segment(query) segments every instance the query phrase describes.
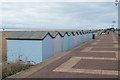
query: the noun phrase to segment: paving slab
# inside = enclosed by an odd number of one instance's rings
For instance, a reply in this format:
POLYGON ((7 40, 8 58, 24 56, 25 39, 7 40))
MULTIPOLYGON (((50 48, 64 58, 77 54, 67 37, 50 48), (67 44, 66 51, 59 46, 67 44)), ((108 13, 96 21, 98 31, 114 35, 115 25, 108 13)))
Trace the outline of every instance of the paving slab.
POLYGON ((74 66, 73 67, 73 68, 82 69, 91 69, 104 70, 116 70, 117 71, 118 70, 118 66, 114 66, 119 64, 118 63, 116 60, 93 60, 89 59, 85 60, 87 59, 83 59, 81 60, 80 61, 80 62, 74 66), (107 63, 107 64, 106 65, 106 63, 107 63))
POLYGON ((118 48, 113 48, 115 47, 111 48, 92 48, 91 51, 118 51, 118 48))
POLYGON ((117 55, 113 52, 83 52, 79 53, 77 52, 73 52, 75 53, 74 56, 85 57, 106 57, 107 59, 107 57, 111 58, 115 58, 116 56, 117 55))

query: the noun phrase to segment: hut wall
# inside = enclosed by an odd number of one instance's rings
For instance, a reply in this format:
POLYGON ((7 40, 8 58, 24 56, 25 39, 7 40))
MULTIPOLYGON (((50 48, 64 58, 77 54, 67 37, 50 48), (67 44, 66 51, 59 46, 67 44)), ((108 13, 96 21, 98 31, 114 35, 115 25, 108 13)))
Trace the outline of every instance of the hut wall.
POLYGON ((74 37, 74 46, 78 45, 78 36, 77 33, 74 37))
POLYGON ((84 35, 82 33, 81 38, 81 43, 85 42, 84 41, 84 35))
POLYGON ((86 39, 84 39, 86 43, 87 39, 87 36, 88 35, 84 34, 84 38, 86 39))
POLYGON ((68 45, 69 49, 73 48, 74 44, 74 36, 72 35, 70 35, 68 41, 68 45))
POLYGON ((43 50, 42 59, 43 61, 53 56, 54 56, 53 44, 53 40, 52 39, 48 34, 42 42, 42 52, 43 50))
POLYGON ((61 49, 62 43, 61 36, 59 34, 53 39, 54 51, 54 55, 56 55, 62 51, 61 49))
POLYGON ((82 41, 85 42, 85 34, 82 34, 82 41))
POLYGON ((79 34, 78 39, 78 44, 81 44, 82 42, 82 36, 83 35, 79 34))
POLYGON ((7 40, 7 61, 10 62, 15 62, 16 60, 20 58, 21 59, 24 61, 27 61, 25 60, 30 61, 35 61, 33 62, 38 63, 42 61, 42 42, 37 40, 7 40))
POLYGON ((89 39, 89 34, 87 32, 86 37, 86 41, 90 40, 89 39))
POLYGON ((92 33, 89 34, 90 38, 91 40, 92 38, 92 33))
POLYGON ((90 33, 88 33, 88 40, 90 40, 90 33))
POLYGON ((84 37, 85 39, 85 43, 87 40, 87 34, 83 35, 86 37, 84 37))
POLYGON ((66 51, 67 49, 68 51, 68 35, 66 33, 65 35, 62 39, 62 52, 66 51))

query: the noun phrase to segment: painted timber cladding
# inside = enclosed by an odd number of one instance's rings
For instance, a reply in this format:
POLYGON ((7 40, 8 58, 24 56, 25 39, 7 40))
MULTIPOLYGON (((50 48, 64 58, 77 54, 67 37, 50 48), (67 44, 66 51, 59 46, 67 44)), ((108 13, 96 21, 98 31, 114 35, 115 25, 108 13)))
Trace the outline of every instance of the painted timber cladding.
POLYGON ((73 36, 74 42, 73 41, 74 45, 75 47, 78 43, 78 36, 76 32, 72 32, 72 34, 74 37, 73 36))
POLYGON ((14 62, 19 59, 20 56, 20 60, 21 59, 25 61, 27 60, 28 61, 35 61, 33 62, 38 63, 42 61, 42 41, 34 40, 7 40, 7 61, 10 62, 14 62))
POLYGON ((88 37, 87 33, 85 31, 84 39, 85 37, 85 43, 87 41, 88 37))
POLYGON ((83 35, 85 35, 81 32, 80 31, 81 36, 81 40, 82 44, 84 42, 83 35))
POLYGON ((90 34, 88 33, 87 32, 88 36, 88 40, 90 40, 90 34))
POLYGON ((42 53, 42 59, 43 61, 53 56, 54 56, 53 45, 53 40, 52 39, 48 34, 44 40, 43 40, 42 44, 43 48, 42 46, 43 55, 42 53))
POLYGON ((62 41, 61 40, 62 35, 61 37, 59 33, 55 31, 56 32, 49 32, 50 36, 51 35, 53 42, 53 54, 56 55, 62 52, 61 47, 62 43, 61 45, 62 41))
POLYGON ((54 51, 54 55, 58 55, 57 54, 62 52, 62 46, 61 48, 62 44, 62 40, 60 35, 59 34, 53 39, 54 51))
POLYGON ((82 42, 82 35, 80 33, 78 36, 78 44, 81 44, 82 42))
POLYGON ((63 38, 62 36, 62 50, 63 52, 69 49, 68 44, 69 44, 68 41, 68 35, 66 33, 63 38))
POLYGON ((92 39, 92 33, 89 33, 89 38, 92 39))
POLYGON ((68 45, 69 49, 73 48, 74 46, 74 36, 71 34, 69 37, 68 41, 68 45))
POLYGON ((90 40, 89 39, 89 34, 87 32, 86 37, 86 41, 90 40))
POLYGON ((91 40, 92 38, 92 37, 91 33, 88 33, 88 37, 89 39, 87 40, 91 40))
POLYGON ((87 35, 85 31, 84 37, 85 43, 87 40, 87 35))
POLYGON ((82 35, 83 42, 85 42, 85 34, 82 35))
POLYGON ((80 37, 80 42, 83 43, 84 41, 83 37, 83 33, 81 32, 79 32, 79 37, 80 35, 79 39, 80 37))
POLYGON ((78 36, 79 35, 75 34, 74 39, 74 46, 77 46, 78 44, 78 36))

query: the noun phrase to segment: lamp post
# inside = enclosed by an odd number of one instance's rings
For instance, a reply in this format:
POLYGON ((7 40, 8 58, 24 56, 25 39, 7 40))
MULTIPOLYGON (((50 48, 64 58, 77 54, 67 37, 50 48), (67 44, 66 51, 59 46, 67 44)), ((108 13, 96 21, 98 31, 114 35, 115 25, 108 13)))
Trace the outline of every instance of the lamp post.
POLYGON ((115 0, 115 4, 118 8, 118 28, 119 32, 118 30, 118 35, 120 38, 120 18, 119 20, 120 14, 119 16, 120 12, 120 0, 115 0))
POLYGON ((120 0, 115 0, 115 5, 118 6, 120 1, 120 0))

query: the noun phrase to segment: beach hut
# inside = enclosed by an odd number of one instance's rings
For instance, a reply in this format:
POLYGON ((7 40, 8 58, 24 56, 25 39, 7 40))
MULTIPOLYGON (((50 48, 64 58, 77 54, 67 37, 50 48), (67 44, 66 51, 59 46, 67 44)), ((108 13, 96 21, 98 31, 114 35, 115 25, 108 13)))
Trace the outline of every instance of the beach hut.
POLYGON ((53 40, 50 35, 45 35, 47 36, 43 39, 42 44, 43 55, 42 58, 43 56, 43 61, 53 56, 54 56, 54 51, 53 40))
POLYGON ((79 34, 78 33, 74 31, 73 33, 72 31, 72 33, 74 37, 74 46, 77 46, 78 44, 78 36, 79 34))
POLYGON ((79 32, 81 33, 82 43, 86 41, 83 40, 85 39, 84 36, 85 36, 83 31, 79 32))
POLYGON ((92 38, 92 34, 93 33, 89 32, 89 37, 90 41, 92 38))
POLYGON ((89 31, 87 32, 88 36, 88 40, 90 40, 90 35, 89 31))
POLYGON ((84 30, 84 42, 88 41, 87 40, 86 30, 85 32, 84 30))
POLYGON ((86 41, 90 40, 89 39, 89 34, 87 30, 86 35, 86 41))
POLYGON ((73 37, 72 32, 68 31, 70 32, 67 32, 69 36, 68 39, 68 45, 69 49, 73 48, 74 46, 74 35, 73 37))
POLYGON ((82 34, 83 33, 79 32, 78 40, 78 44, 81 44, 83 40, 82 38, 82 34))
POLYGON ((51 37, 48 33, 49 32, 14 32, 16 33, 12 33, 9 37, 5 38, 7 39, 7 61, 9 62, 13 62, 17 60, 18 59, 20 59, 24 61, 26 60, 29 61, 36 63, 35 64, 43 61, 53 56, 53 41, 51 37))
POLYGON ((54 51, 54 55, 56 55, 62 52, 62 47, 61 49, 62 43, 62 36, 57 32, 50 32, 48 33, 52 36, 53 40, 54 51))
POLYGON ((82 31, 78 32, 81 34, 81 43, 85 42, 84 41, 84 35, 82 31))
POLYGON ((69 36, 67 32, 62 31, 58 33, 62 36, 62 43, 61 48, 62 46, 62 52, 63 52, 69 49, 68 44, 69 44, 68 41, 69 36))

